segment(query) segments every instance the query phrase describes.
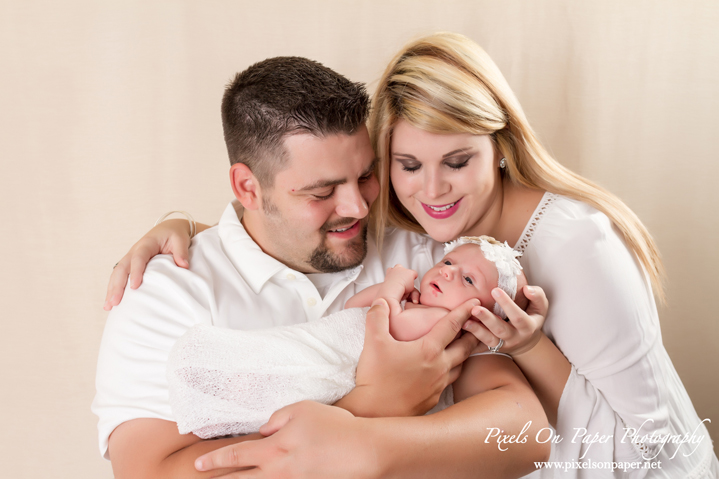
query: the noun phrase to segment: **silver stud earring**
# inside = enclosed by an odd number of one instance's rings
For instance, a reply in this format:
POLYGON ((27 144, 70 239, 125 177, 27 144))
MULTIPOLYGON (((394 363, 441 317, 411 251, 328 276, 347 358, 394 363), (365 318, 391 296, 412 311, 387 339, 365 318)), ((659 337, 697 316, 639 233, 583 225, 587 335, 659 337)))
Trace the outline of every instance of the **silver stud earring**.
POLYGON ((499 167, 502 169, 505 169, 507 165, 507 163, 506 158, 502 158, 499 163, 499 167))

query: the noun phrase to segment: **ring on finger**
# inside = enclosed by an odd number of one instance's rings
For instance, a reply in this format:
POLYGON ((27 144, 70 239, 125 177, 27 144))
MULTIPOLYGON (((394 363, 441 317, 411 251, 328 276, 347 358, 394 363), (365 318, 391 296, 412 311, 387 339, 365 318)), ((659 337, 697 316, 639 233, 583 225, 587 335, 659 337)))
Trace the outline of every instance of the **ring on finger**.
POLYGON ((500 338, 498 343, 496 346, 492 347, 488 347, 488 351, 493 354, 497 354, 498 353, 500 348, 502 347, 504 343, 503 339, 500 338))

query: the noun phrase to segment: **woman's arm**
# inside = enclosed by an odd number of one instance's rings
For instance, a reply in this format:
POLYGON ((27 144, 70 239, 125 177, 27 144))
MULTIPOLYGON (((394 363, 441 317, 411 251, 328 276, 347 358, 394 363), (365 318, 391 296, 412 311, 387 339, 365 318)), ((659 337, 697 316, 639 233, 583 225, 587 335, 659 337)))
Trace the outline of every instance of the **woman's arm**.
MULTIPOLYGON (((189 249, 191 241, 189 221, 183 219, 170 219, 162 222, 145 234, 113 268, 109 283, 104 305, 104 309, 108 311, 121 302, 129 276, 131 289, 137 289, 142 283, 142 279, 145 268, 150 259, 159 254, 172 254, 176 265, 183 268, 189 268, 189 249)), ((196 227, 197 234, 211 227, 197 222, 196 227)))
POLYGON ((561 352, 547 337, 541 329, 548 310, 548 303, 542 288, 525 286, 524 294, 530 301, 526 311, 522 310, 506 293, 498 288, 492 292, 495 299, 507 314, 510 322, 505 321, 483 308, 475 308, 473 313, 479 322, 471 321, 464 328, 470 331, 485 344, 496 345, 501 337, 504 343, 500 351, 510 354, 533 388, 544 408, 550 423, 555 427, 560 399, 571 370, 571 365, 561 352))

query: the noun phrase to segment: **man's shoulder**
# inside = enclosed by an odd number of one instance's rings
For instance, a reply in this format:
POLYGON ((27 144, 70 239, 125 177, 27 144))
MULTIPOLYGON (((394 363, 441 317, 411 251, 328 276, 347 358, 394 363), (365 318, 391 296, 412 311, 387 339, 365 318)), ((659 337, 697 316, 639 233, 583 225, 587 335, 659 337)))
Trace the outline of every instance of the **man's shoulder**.
POLYGON ((155 256, 148 262, 142 283, 159 281, 165 284, 169 281, 181 284, 192 278, 193 282, 200 281, 207 276, 208 272, 217 269, 224 269, 231 265, 223 249, 216 227, 212 227, 195 236, 189 249, 189 269, 181 268, 177 266, 171 254, 159 254, 155 256))

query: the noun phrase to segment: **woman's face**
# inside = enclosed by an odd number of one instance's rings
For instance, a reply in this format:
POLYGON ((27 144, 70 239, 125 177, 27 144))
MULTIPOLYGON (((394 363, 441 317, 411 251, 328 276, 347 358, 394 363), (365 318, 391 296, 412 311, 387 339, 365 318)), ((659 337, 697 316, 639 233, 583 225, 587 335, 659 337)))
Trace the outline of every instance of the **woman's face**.
POLYGON ((400 201, 434 240, 443 242, 452 240, 462 235, 490 234, 489 228, 481 228, 492 221, 490 211, 501 202, 501 182, 498 164, 490 135, 453 134, 434 134, 414 127, 402 119, 395 126, 392 137, 390 165, 390 179, 400 201))

